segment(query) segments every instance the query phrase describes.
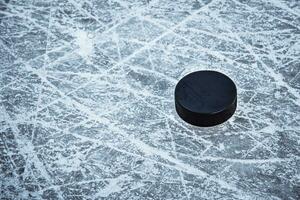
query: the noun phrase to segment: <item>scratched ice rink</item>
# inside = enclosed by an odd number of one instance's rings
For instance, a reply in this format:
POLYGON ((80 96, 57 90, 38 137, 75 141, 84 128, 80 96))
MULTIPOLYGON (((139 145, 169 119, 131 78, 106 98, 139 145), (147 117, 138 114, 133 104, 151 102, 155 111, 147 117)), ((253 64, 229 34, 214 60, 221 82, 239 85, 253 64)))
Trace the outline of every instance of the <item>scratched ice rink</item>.
POLYGON ((251 199, 277 199, 300 200, 300 1, 294 0, 97 0, 0 0, 0 200, 37 199, 65 199, 154 200, 251 199), (187 124, 178 117, 174 108, 174 87, 183 76, 191 72, 204 69, 217 70, 231 77, 236 83, 238 90, 238 106, 235 115, 224 124, 209 128, 198 128, 187 124))

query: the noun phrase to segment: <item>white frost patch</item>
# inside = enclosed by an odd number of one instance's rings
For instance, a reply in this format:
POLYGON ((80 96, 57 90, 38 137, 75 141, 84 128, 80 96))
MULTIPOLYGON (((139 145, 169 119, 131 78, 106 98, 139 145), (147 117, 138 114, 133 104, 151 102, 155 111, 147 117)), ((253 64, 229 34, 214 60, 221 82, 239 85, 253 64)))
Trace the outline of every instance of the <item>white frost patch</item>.
POLYGON ((278 99, 282 96, 281 95, 279 91, 276 91, 274 95, 276 99, 278 99))
POLYGON ((90 60, 90 56, 93 54, 94 50, 94 43, 93 39, 88 32, 81 30, 77 30, 75 33, 76 40, 76 44, 80 47, 79 48, 77 52, 80 56, 82 56, 89 64, 90 60))
POLYGON ((85 156, 78 152, 77 154, 72 157, 66 157, 60 154, 59 154, 56 156, 56 160, 52 162, 58 167, 61 168, 64 172, 69 173, 73 172, 74 171, 78 171, 76 170, 80 169, 82 161, 83 160, 79 159, 85 156))
POLYGON ((126 175, 122 175, 114 179, 111 179, 106 187, 99 192, 98 192, 96 196, 99 197, 107 197, 111 194, 123 191, 124 189, 122 186, 123 182, 131 180, 131 178, 126 175))
POLYGON ((224 144, 222 143, 220 143, 219 146, 219 150, 224 150, 225 148, 224 144))

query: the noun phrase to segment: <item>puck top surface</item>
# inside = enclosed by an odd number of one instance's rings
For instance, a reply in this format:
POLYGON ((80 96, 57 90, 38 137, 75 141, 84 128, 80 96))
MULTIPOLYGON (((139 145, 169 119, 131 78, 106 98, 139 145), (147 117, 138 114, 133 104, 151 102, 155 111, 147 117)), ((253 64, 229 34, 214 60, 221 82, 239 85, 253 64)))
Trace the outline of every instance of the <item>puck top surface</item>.
POLYGON ((176 110, 180 117, 184 120, 194 125, 201 126, 211 126, 219 124, 229 119, 236 109, 237 93, 236 87, 233 81, 227 76, 219 72, 213 71, 198 71, 189 74, 184 77, 180 80, 176 86, 175 91, 175 98, 176 110))

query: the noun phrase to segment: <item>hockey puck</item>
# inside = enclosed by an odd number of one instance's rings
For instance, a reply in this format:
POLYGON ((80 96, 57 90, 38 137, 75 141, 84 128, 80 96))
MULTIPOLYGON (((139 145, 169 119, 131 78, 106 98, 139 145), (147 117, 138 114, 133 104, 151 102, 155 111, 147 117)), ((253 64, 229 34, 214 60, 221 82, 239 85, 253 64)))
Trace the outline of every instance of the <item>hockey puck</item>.
POLYGON ((214 126, 222 123, 228 120, 234 113, 236 109, 237 105, 237 90, 235 85, 233 81, 227 76, 219 72, 215 71, 198 71, 189 74, 184 77, 180 80, 176 86, 175 91, 175 107, 178 114, 184 121, 190 124, 197 126, 205 127, 214 126))

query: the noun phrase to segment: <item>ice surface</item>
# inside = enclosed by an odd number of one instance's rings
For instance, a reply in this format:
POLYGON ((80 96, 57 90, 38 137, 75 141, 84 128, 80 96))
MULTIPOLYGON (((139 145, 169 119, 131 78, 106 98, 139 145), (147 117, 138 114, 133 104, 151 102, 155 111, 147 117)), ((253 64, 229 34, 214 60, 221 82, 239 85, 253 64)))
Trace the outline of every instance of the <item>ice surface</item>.
POLYGON ((54 0, 0 0, 0 199, 200 199, 300 199, 300 2, 296 0, 255 0, 251 1, 237 0, 177 0, 54 0), (238 89, 238 107, 236 113, 227 123, 211 128, 197 128, 184 123, 177 115, 174 109, 174 87, 179 79, 190 72, 205 69, 218 70, 228 75, 236 82, 238 89))

